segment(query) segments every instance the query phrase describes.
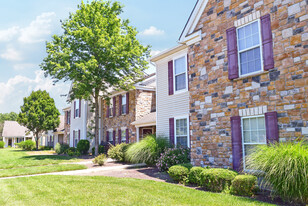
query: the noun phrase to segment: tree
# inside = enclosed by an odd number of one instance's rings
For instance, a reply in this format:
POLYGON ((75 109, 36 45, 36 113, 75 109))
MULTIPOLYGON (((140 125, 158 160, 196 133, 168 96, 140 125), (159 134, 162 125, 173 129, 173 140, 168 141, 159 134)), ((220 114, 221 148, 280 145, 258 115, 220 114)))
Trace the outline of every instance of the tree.
POLYGON ((109 101, 109 95, 108 88, 128 90, 132 88, 134 82, 141 79, 144 75, 143 71, 146 69, 148 64, 147 59, 149 56, 149 47, 141 45, 136 37, 137 33, 136 29, 129 25, 129 21, 121 19, 119 16, 122 12, 123 6, 116 2, 112 3, 109 1, 97 0, 87 4, 81 2, 76 13, 71 13, 68 19, 62 22, 62 27, 64 32, 61 36, 54 35, 51 42, 48 42, 46 48, 48 54, 41 65, 42 69, 47 77, 49 75, 54 79, 55 83, 61 80, 68 81, 72 81, 72 88, 70 92, 70 101, 77 99, 84 99, 89 101, 93 105, 95 120, 95 154, 98 154, 99 138, 99 102, 100 98, 109 101))
POLYGON ((39 91, 33 91, 29 97, 25 97, 23 106, 21 106, 21 111, 17 118, 17 122, 22 125, 26 127, 31 131, 32 131, 35 136, 36 144, 36 148, 38 151, 38 147, 39 135, 44 131, 53 130, 59 126, 60 122, 59 112, 55 105, 54 99, 50 97, 46 91, 37 90, 39 91))

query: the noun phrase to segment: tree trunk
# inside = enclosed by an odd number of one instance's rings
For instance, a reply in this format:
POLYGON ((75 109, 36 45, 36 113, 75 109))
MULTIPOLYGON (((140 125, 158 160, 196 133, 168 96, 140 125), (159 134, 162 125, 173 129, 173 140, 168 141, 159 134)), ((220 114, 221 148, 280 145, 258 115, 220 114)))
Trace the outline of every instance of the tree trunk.
POLYGON ((95 90, 95 103, 94 101, 95 109, 95 156, 99 155, 98 154, 99 144, 99 91, 97 90, 95 90))
POLYGON ((36 139, 35 137, 36 141, 36 151, 38 151, 38 143, 39 137, 38 136, 38 132, 36 132, 36 139))

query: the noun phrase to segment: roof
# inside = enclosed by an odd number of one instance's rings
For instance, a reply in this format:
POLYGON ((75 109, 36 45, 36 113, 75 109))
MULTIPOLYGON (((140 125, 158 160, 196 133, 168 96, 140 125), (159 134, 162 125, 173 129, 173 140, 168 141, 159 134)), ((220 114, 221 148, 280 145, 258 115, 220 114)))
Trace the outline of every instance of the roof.
POLYGON ((5 137, 22 137, 29 136, 28 134, 27 136, 28 129, 25 127, 20 125, 18 122, 14 121, 5 121, 4 124, 2 136, 5 137))
POLYGON ((138 125, 140 126, 145 125, 149 126, 150 125, 156 125, 156 112, 151 112, 153 113, 150 113, 144 116, 138 120, 137 120, 133 122, 132 121, 132 125, 138 125))

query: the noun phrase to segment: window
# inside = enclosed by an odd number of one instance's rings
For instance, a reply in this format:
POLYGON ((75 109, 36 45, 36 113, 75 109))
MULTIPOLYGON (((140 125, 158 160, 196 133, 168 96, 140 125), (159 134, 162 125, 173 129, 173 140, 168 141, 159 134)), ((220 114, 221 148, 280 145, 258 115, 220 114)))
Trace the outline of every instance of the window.
POLYGON ((259 71, 262 71, 261 44, 261 39, 259 21, 254 22, 244 26, 237 29, 238 50, 239 64, 240 75, 245 75, 255 73, 259 71))
POLYGON ((70 124, 71 114, 71 113, 72 112, 68 111, 65 113, 67 114, 66 121, 67 124, 70 124))
POLYGON ((79 115, 80 107, 80 100, 76 100, 75 103, 76 104, 75 109, 75 116, 76 118, 81 116, 79 115))
POLYGON ((113 131, 109 131, 108 136, 109 134, 108 141, 111 145, 112 143, 113 145, 113 131))
POLYGON ((78 130, 74 130, 74 132, 75 136, 73 137, 75 137, 74 142, 75 147, 77 147, 79 137, 78 134, 78 130))
POLYGON ((113 115, 113 101, 110 101, 109 108, 108 107, 109 111, 109 117, 112 117, 113 115))
POLYGON ((176 119, 175 124, 175 144, 178 145, 185 147, 189 147, 189 143, 188 128, 188 122, 187 118, 182 118, 184 119, 176 119))
POLYGON ((245 157, 253 152, 257 145, 264 144, 266 144, 266 138, 265 119, 263 115, 262 116, 250 117, 243 117, 242 120, 242 132, 243 158, 244 170, 245 168, 245 157))
POLYGON ((121 132, 121 142, 124 143, 126 142, 126 129, 122 129, 121 132))
POLYGON ((126 95, 123 95, 122 98, 122 110, 121 108, 122 114, 126 114, 127 113, 126 110, 126 103, 127 105, 126 100, 126 95))
POLYGON ((185 85, 187 85, 186 81, 187 77, 187 68, 186 57, 184 56, 175 60, 174 61, 174 76, 175 82, 174 80, 175 87, 175 91, 185 90, 187 86, 185 85))

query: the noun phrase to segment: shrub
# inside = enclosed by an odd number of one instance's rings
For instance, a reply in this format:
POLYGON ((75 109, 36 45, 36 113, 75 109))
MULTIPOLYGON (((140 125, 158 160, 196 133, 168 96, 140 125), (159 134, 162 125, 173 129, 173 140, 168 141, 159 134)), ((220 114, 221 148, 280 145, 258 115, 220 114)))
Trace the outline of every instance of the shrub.
POLYGON ((189 183, 195 184, 201 186, 201 174, 205 169, 201 167, 193 167, 192 169, 191 167, 188 177, 189 183))
POLYGON ((144 139, 137 143, 132 144, 127 150, 125 154, 127 158, 128 161, 134 163, 145 163, 148 165, 155 165, 156 162, 160 155, 160 153, 164 151, 169 145, 168 141, 166 138, 162 138, 160 137, 156 138, 155 135, 149 135, 144 139))
POLYGON ((182 166, 188 169, 189 170, 193 168, 193 165, 190 163, 183 163, 185 164, 180 164, 180 166, 182 166))
POLYGON ((129 144, 124 143, 120 143, 122 144, 119 144, 115 146, 112 145, 109 149, 108 152, 108 156, 112 159, 116 160, 120 162, 124 162, 126 160, 125 155, 125 153, 128 148, 129 144))
POLYGON ((15 143, 15 145, 16 145, 22 149, 28 151, 30 151, 36 148, 36 143, 34 141, 30 140, 25 140, 27 141, 23 141, 19 143, 15 143))
POLYGON ((87 154, 90 148, 90 142, 87 140, 80 140, 77 145, 77 150, 82 154, 87 154))
POLYGON ((98 164, 100 166, 104 165, 104 164, 106 160, 107 159, 105 154, 102 154, 96 157, 95 158, 93 161, 94 164, 98 164))
POLYGON ((187 148, 170 148, 165 151, 165 152, 161 154, 160 158, 158 160, 156 165, 160 171, 168 171, 168 170, 171 166, 180 164, 189 163, 190 161, 190 157, 189 152, 191 151, 187 148))
POLYGON ((295 142, 279 143, 268 146, 266 145, 258 147, 257 148, 254 153, 247 157, 247 161, 246 165, 247 169, 252 169, 256 172, 253 174, 264 177, 261 183, 262 186, 272 188, 273 194, 278 195, 282 198, 287 201, 294 201, 303 203, 308 204, 308 157, 308 145, 301 141, 299 142, 295 142))
POLYGON ((40 145, 39 150, 45 150, 43 151, 48 150, 52 150, 54 148, 50 146, 41 146, 40 145))
POLYGON ((4 148, 5 144, 3 141, 0 141, 0 148, 4 148))
POLYGON ((72 147, 70 147, 70 148, 66 150, 66 153, 70 156, 80 156, 81 154, 76 148, 72 147))
POLYGON ((179 165, 175 165, 171 167, 170 166, 168 173, 173 180, 177 182, 184 183, 186 183, 189 172, 189 169, 183 166, 179 165))
POLYGON ((58 154, 63 154, 68 150, 69 146, 68 144, 63 144, 57 143, 55 147, 55 152, 58 154))
MULTIPOLYGON (((98 154, 103 154, 104 152, 104 146, 103 145, 99 145, 98 150, 98 154)), ((94 157, 95 153, 95 147, 93 147, 92 150, 92 154, 94 157)))
POLYGON ((201 182, 202 186, 209 190, 213 192, 221 192, 229 187, 230 187, 232 181, 237 175, 237 173, 233 171, 226 169, 216 168, 213 168, 209 169, 205 169, 201 174, 201 182))
POLYGON ((253 196, 256 190, 257 181, 257 177, 252 175, 237 175, 232 182, 230 190, 230 193, 234 195, 247 196, 253 196))

